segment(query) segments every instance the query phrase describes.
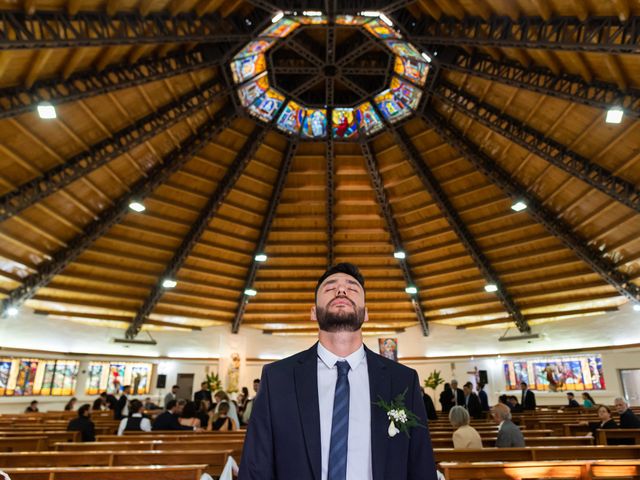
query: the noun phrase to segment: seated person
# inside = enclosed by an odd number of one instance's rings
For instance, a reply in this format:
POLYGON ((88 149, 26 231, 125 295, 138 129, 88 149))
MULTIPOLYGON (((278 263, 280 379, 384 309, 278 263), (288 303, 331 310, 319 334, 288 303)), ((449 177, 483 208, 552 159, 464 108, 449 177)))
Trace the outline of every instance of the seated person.
POLYGON ((119 426, 117 434, 120 436, 124 434, 125 431, 137 431, 152 432, 151 423, 149 419, 143 416, 144 405, 139 400, 135 399, 130 401, 129 408, 129 415, 121 420, 119 426))
POLYGON ((38 406, 38 402, 37 400, 33 400, 30 404, 25 410, 25 413, 38 413, 39 411, 38 406))
POLYGON ((583 402, 583 406, 586 408, 592 408, 595 406, 595 402, 591 395, 587 392, 583 392, 582 395, 583 402))
POLYGON ((584 421, 579 423, 582 425, 588 425, 592 431, 587 435, 592 436, 597 438, 597 429, 617 429, 618 427, 615 421, 611 417, 611 411, 608 406, 603 405, 599 405, 597 411, 600 422, 590 422, 584 421))
POLYGON ((179 416, 182 412, 183 405, 179 406, 177 400, 170 400, 167 404, 167 409, 156 418, 153 424, 153 430, 195 430, 197 428, 181 425, 179 421, 179 416))
POLYGON ((202 429, 207 429, 209 422, 209 412, 211 408, 211 403, 206 399, 201 400, 199 405, 199 409, 196 415, 200 420, 200 425, 202 429))
POLYGON ((196 403, 192 401, 185 401, 179 421, 181 425, 186 426, 193 427, 197 429, 201 427, 201 422, 197 415, 196 403))
POLYGON ((77 399, 78 398, 74 397, 69 400, 69 402, 65 405, 64 410, 67 411, 73 411, 75 408, 75 404, 77 403, 77 399))
POLYGON ((572 392, 568 392, 567 394, 568 404, 567 406, 570 408, 580 407, 579 403, 575 400, 575 396, 572 392))
POLYGON ((209 426, 209 431, 234 431, 238 429, 236 422, 228 416, 230 408, 228 402, 221 402, 218 406, 218 412, 213 414, 209 426))
POLYGON ((521 448, 525 447, 524 437, 518 426, 511 421, 511 413, 507 405, 500 403, 493 407, 491 412, 493 420, 500 425, 499 426, 496 443, 496 447, 503 448, 517 447, 521 448))
POLYGON ((78 410, 78 416, 70 421, 67 427, 67 431, 77 431, 81 432, 81 442, 95 442, 95 428, 94 424, 90 418, 90 404, 83 404, 78 410))
POLYGON ((160 409, 160 407, 152 401, 150 397, 146 397, 143 403, 144 409, 145 410, 156 410, 160 409))
POLYGON ((628 406, 627 402, 623 398, 617 397, 614 402, 616 409, 620 416, 620 428, 640 428, 640 420, 633 412, 628 406))
POLYGON ((518 400, 516 396, 509 396, 507 400, 507 405, 512 413, 519 413, 523 412, 523 409, 518 400))
POLYGON ((99 396, 93 403, 92 408, 93 411, 103 411, 108 410, 108 408, 106 402, 106 394, 103 398, 103 396, 99 396))
POLYGON ((469 448, 478 449, 483 448, 481 437, 475 429, 469 425, 470 421, 470 416, 467 410, 461 406, 454 406, 449 413, 449 420, 452 426, 456 429, 453 435, 453 440, 454 448, 469 448))

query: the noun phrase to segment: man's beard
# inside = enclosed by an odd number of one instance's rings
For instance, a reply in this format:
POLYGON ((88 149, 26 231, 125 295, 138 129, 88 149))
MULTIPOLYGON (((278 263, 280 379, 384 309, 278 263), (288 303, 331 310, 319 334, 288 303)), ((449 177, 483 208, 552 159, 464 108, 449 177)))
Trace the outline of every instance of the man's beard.
POLYGON ((316 316, 320 330, 331 332, 338 332, 343 331, 350 332, 354 332, 359 330, 364 322, 365 312, 365 308, 356 308, 354 303, 347 299, 353 306, 353 310, 347 311, 344 309, 339 309, 336 311, 331 311, 327 308, 323 308, 316 306, 316 316))

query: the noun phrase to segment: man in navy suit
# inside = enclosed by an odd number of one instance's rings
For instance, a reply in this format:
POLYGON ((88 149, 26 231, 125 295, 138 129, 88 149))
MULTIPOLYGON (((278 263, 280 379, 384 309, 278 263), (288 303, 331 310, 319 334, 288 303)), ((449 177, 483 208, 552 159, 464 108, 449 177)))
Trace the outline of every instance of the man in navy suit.
POLYGON ((245 440, 238 480, 433 480, 437 479, 432 448, 426 422, 426 414, 417 373, 413 370, 374 353, 363 345, 361 326, 368 318, 365 302, 364 279, 355 265, 342 263, 332 267, 323 274, 316 287, 316 302, 311 311, 311 319, 319 324, 319 341, 308 350, 264 367, 259 392, 254 401, 253 411, 245 440), (388 402, 405 391, 404 407, 417 416, 422 427, 409 428, 409 435, 395 433, 385 410, 373 404, 381 399, 388 402))

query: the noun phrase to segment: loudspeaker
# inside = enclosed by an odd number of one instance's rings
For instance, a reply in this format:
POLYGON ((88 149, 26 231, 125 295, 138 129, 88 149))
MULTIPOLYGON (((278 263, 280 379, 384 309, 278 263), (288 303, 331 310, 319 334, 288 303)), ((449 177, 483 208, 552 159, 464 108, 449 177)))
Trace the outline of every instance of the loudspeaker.
POLYGON ((156 387, 156 388, 160 389, 164 389, 166 386, 166 374, 158 374, 157 378, 156 387))
POLYGON ((487 384, 488 384, 488 378, 487 371, 485 370, 480 370, 478 371, 479 379, 480 383, 487 384))

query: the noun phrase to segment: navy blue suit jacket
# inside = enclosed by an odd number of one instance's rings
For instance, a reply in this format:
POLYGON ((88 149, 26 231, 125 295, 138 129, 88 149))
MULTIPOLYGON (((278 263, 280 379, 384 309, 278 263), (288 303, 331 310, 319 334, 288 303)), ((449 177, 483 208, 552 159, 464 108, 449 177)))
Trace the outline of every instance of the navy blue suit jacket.
MULTIPOLYGON (((321 445, 317 372, 317 344, 310 349, 283 360, 264 366, 259 392, 256 397, 244 445, 238 480, 321 480, 321 445)), ((414 427, 410 432, 410 438, 401 433, 390 439, 387 432, 389 423, 385 410, 371 405, 371 439, 373 480, 436 480, 436 473, 432 447, 427 428, 414 427)), ((380 356, 365 347, 369 378, 371 403, 376 402, 380 397, 387 401, 406 390, 405 406, 420 418, 421 423, 427 426, 426 413, 417 374, 414 370, 380 356)))

